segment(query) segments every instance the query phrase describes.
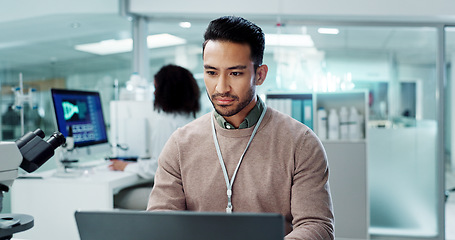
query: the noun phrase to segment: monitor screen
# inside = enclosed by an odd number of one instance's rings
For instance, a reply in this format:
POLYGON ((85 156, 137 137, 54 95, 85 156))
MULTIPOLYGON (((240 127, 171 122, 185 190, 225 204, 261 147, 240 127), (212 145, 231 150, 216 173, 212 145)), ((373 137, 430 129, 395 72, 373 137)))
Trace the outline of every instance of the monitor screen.
POLYGON ((51 89, 51 92, 58 129, 66 138, 71 130, 73 135, 75 148, 97 144, 107 143, 108 141, 106 129, 103 114, 100 96, 98 92, 57 89, 51 89))

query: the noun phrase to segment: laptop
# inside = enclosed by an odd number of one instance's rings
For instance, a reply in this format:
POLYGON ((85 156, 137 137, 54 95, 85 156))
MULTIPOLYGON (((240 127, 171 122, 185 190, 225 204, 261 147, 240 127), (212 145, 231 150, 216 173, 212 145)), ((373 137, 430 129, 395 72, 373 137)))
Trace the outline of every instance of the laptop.
POLYGON ((75 217, 80 237, 81 240, 100 240, 104 239, 115 240, 177 240, 181 239, 188 240, 228 240, 239 239, 282 240, 284 237, 284 217, 276 213, 235 213, 229 214, 225 213, 205 212, 179 211, 148 212, 144 211, 124 210, 112 210, 110 211, 75 211, 75 217))

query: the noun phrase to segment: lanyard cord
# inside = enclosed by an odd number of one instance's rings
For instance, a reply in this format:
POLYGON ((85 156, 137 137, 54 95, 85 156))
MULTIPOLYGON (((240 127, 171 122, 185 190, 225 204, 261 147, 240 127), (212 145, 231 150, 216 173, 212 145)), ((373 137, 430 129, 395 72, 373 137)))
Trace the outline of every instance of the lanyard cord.
POLYGON ((232 201, 231 202, 232 194, 232 187, 238 170, 246 152, 249 147, 251 142, 255 135, 261 123, 266 111, 266 106, 264 106, 264 110, 262 112, 258 121, 255 126, 251 136, 243 153, 240 158, 235 170, 230 181, 229 180, 228 174, 225 165, 217 138, 216 133, 214 122, 214 116, 212 111, 212 133, 217 153, 223 173, 225 180, 227 188, 227 192, 228 202, 226 210, 227 213, 231 213, 233 208, 232 201))

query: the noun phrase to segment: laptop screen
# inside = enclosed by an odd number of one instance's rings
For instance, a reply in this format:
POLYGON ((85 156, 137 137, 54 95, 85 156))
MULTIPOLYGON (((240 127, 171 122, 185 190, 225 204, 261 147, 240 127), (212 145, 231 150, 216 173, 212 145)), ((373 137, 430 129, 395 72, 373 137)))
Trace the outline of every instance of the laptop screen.
POLYGON ((97 240, 101 239, 120 240, 129 239, 142 240, 166 240, 173 239, 196 240, 214 239, 219 240, 247 239, 252 240, 256 239, 265 240, 282 240, 284 237, 284 216, 274 213, 235 213, 229 214, 225 213, 205 212, 178 211, 152 212, 125 210, 113 210, 111 211, 76 211, 75 216, 80 237, 81 240, 97 240))

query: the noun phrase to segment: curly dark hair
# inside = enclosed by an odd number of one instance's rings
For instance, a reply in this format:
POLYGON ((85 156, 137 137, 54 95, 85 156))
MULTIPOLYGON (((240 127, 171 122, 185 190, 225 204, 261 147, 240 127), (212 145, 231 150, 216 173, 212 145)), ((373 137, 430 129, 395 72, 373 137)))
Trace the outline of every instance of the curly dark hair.
POLYGON ((155 95, 154 106, 157 111, 163 110, 164 112, 171 113, 184 113, 191 114, 195 117, 200 108, 200 90, 196 81, 192 73, 188 70, 179 66, 170 64, 162 67, 155 75, 155 95))
POLYGON ((215 40, 225 41, 242 44, 245 43, 249 45, 251 50, 251 54, 250 59, 254 62, 255 70, 262 64, 265 46, 265 37, 263 32, 261 28, 252 22, 241 17, 233 16, 224 16, 211 21, 208 26, 204 35, 203 50, 204 52, 206 44, 210 40, 215 40))

